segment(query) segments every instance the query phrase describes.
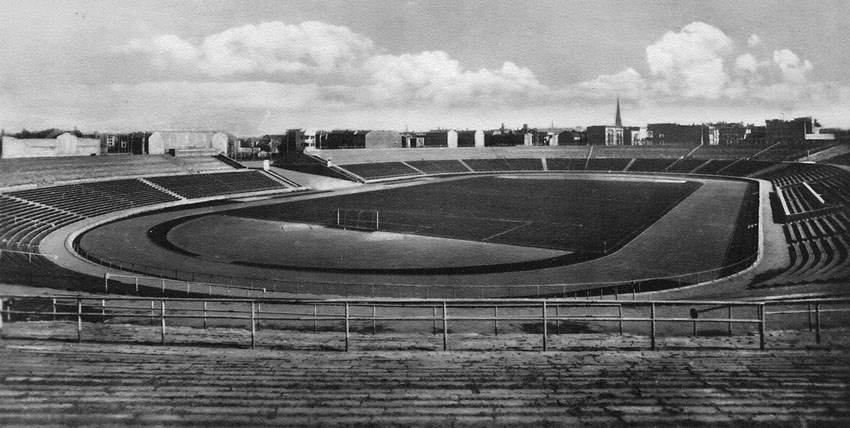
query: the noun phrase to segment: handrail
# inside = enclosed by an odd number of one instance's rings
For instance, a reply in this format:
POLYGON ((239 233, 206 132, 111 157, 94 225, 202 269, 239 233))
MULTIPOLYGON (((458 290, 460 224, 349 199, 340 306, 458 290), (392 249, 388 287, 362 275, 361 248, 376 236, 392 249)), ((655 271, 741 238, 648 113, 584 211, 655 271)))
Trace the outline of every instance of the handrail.
MULTIPOLYGON (((698 336, 698 324, 721 323, 727 325, 729 337, 733 335, 733 325, 741 326, 738 334, 749 334, 750 330, 740 331, 748 325, 757 326, 760 350, 765 350, 768 316, 796 314, 808 314, 808 331, 814 331, 816 343, 821 344, 821 314, 850 311, 850 298, 810 299, 791 301, 640 301, 618 302, 579 301, 562 299, 485 299, 476 301, 452 299, 411 299, 400 301, 365 299, 345 299, 323 300, 266 298, 262 299, 198 299, 111 297, 0 295, 0 334, 3 328, 3 321, 40 319, 49 320, 70 319, 76 321, 78 341, 82 341, 84 323, 103 322, 108 318, 129 319, 149 319, 152 328, 158 324, 161 331, 161 343, 165 345, 167 320, 201 320, 204 330, 210 320, 242 322, 250 320, 251 348, 257 344, 256 332, 263 321, 266 329, 287 330, 286 323, 313 322, 313 332, 318 333, 318 322, 344 324, 345 350, 349 350, 353 338, 350 331, 352 322, 372 323, 372 334, 377 334, 378 323, 392 325, 398 321, 426 323, 434 335, 438 334, 437 324, 442 324, 443 351, 449 349, 449 322, 456 329, 473 329, 457 322, 482 322, 492 326, 494 335, 499 335, 499 322, 522 322, 542 325, 542 350, 548 350, 547 336, 560 333, 561 322, 617 323, 619 333, 623 335, 623 324, 649 326, 650 349, 657 350, 658 343, 659 325, 693 325, 693 336, 698 336), (726 309, 725 316, 701 317, 701 313, 716 312, 726 309), (49 310, 42 304, 32 304, 27 307, 27 301, 52 301, 49 310), (409 310, 410 306, 433 309, 428 314, 409 310), (481 309, 493 309, 482 314, 481 309), (379 306, 384 313, 377 315, 379 306), (396 309, 387 314, 386 308, 396 309), (328 307, 337 309, 328 313, 328 307), (324 308, 320 315, 318 307, 324 308), (805 310, 794 308, 805 306, 805 310)), ((521 329, 522 334, 541 334, 521 329)))

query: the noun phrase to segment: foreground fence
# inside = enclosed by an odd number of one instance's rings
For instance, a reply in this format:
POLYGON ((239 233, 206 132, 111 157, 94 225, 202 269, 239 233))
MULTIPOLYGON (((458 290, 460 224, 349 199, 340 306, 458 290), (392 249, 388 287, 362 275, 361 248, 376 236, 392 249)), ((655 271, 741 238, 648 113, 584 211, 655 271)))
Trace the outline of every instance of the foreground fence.
POLYGON ((442 337, 442 350, 450 350, 450 340, 462 340, 469 333, 490 335, 511 334, 539 335, 541 350, 549 350, 549 336, 580 332, 592 325, 598 331, 621 335, 625 333, 647 337, 649 349, 656 350, 659 346, 658 337, 695 336, 758 336, 758 349, 765 349, 769 325, 778 330, 810 330, 816 343, 821 344, 822 318, 829 313, 831 327, 847 325, 844 313, 850 312, 850 299, 801 300, 772 302, 684 301, 581 301, 561 299, 484 300, 441 300, 431 299, 383 300, 189 299, 167 299, 117 298, 0 296, 0 334, 4 322, 29 321, 56 321, 75 328, 77 341, 99 339, 85 333, 96 323, 110 323, 114 327, 149 324, 160 332, 159 342, 166 345, 170 327, 178 326, 205 329, 216 327, 235 328, 250 332, 250 347, 257 347, 259 329, 321 333, 344 337, 344 350, 348 351, 357 334, 380 334, 386 331, 405 331, 442 337))

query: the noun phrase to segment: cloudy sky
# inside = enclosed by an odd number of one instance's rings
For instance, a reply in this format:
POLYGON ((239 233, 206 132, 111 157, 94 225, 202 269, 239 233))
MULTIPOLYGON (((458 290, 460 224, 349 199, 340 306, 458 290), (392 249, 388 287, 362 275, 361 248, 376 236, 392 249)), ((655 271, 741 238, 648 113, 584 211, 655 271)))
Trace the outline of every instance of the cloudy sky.
POLYGON ((0 0, 0 125, 8 131, 53 127, 89 130, 222 129, 245 136, 280 132, 287 128, 368 128, 372 129, 493 128, 504 122, 506 126, 581 126, 613 123, 615 99, 620 96, 625 123, 735 121, 763 123, 764 119, 814 115, 825 126, 850 127, 850 34, 845 24, 850 2, 843 0, 805 1, 423 1, 354 0, 350 1, 38 1, 0 0))

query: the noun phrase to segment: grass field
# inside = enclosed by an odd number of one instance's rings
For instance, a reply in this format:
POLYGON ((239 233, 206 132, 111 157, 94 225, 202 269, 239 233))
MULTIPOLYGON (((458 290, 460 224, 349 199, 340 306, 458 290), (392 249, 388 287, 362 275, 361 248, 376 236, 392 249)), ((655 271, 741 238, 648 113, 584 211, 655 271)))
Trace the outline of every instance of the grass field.
POLYGON ((660 182, 636 180, 567 180, 554 177, 528 179, 501 177, 474 177, 466 179, 440 182, 408 187, 367 192, 230 211, 228 215, 250 218, 332 225, 334 209, 378 210, 380 214, 380 228, 387 231, 599 254, 621 247, 702 185, 694 182, 660 182))

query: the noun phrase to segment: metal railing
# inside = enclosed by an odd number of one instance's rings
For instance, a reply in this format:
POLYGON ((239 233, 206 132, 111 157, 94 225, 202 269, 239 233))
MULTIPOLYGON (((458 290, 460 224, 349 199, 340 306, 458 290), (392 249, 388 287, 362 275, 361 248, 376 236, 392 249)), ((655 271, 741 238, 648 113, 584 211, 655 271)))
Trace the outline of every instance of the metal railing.
POLYGON ((83 342, 84 326, 111 321, 119 326, 148 321, 151 327, 158 327, 161 344, 166 344, 169 325, 189 326, 206 330, 212 323, 250 330, 250 347, 256 348, 259 329, 337 334, 344 336, 344 350, 349 351, 354 338, 352 325, 374 335, 404 323, 416 323, 416 332, 441 336, 442 350, 450 350, 450 337, 461 339, 466 332, 496 336, 507 333, 540 335, 542 351, 550 351, 549 336, 562 334, 562 327, 574 328, 578 324, 605 325, 609 333, 623 335, 625 328, 649 340, 649 349, 658 350, 660 337, 700 336, 700 327, 708 325, 714 327, 704 335, 748 336, 758 335, 758 348, 764 350, 766 346, 768 325, 776 324, 778 330, 805 330, 806 321, 793 317, 804 315, 817 344, 821 344, 822 318, 827 313, 850 312, 850 299, 828 299, 764 302, 732 301, 584 301, 561 299, 499 299, 465 300, 412 299, 402 300, 370 299, 295 300, 285 299, 153 299, 108 297, 104 298, 63 296, 0 296, 0 335, 3 331, 3 321, 37 320, 71 322, 76 325, 76 340, 83 342))

